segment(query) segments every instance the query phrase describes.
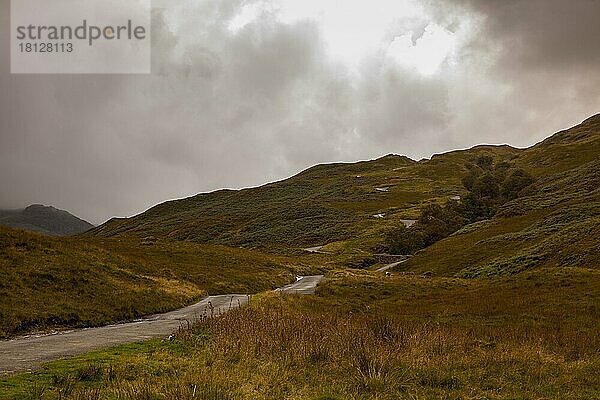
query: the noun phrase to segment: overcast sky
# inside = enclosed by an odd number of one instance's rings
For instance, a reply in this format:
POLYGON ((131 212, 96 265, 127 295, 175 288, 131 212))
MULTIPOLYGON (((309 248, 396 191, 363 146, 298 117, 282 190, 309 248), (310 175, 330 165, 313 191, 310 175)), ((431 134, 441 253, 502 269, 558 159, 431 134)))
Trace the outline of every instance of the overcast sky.
POLYGON ((1 0, 0 31, 0 208, 17 208, 33 203, 52 204, 98 224, 113 216, 131 216, 159 202, 221 188, 242 188, 284 178, 316 163, 372 159, 392 152, 418 159, 444 151, 486 143, 527 146, 600 111, 600 1, 596 0, 260 0, 220 0, 154 1, 153 24, 153 74, 144 76, 124 75, 11 75, 9 55, 10 20, 7 0, 1 0))

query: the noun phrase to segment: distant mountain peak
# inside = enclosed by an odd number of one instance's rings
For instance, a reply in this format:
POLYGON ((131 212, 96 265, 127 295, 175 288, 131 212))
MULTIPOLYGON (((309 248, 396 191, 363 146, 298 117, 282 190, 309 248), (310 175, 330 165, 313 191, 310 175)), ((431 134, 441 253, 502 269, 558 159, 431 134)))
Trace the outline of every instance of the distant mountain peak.
POLYGON ((43 208, 44 209, 56 209, 56 208, 52 206, 48 206, 40 204, 34 204, 30 205, 25 208, 26 210, 29 209, 43 208))
POLYGON ((4 225, 9 227, 34 231, 54 236, 64 236, 73 235, 84 232, 94 227, 92 224, 73 215, 66 211, 50 206, 39 204, 33 204, 21 210, 4 211, 0 210, 0 225, 4 225))
POLYGON ((52 206, 48 206, 40 204, 33 204, 29 206, 28 206, 23 210, 26 212, 41 212, 39 211, 55 212, 62 211, 52 206))

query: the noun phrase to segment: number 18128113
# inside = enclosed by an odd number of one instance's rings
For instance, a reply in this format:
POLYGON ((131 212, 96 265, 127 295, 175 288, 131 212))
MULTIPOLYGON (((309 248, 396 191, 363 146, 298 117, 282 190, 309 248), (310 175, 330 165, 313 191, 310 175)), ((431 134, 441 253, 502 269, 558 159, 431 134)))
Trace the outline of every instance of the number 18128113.
POLYGON ((73 43, 19 43, 19 48, 22 53, 69 53, 73 52, 73 43))

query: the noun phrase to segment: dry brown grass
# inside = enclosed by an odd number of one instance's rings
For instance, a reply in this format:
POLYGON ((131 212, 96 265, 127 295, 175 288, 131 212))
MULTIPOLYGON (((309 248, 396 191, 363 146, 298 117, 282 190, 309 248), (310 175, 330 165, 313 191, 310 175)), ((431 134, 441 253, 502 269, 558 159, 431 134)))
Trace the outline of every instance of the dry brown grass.
MULTIPOLYGON (((54 363, 26 383, 41 382, 49 376, 65 377, 73 385, 70 398, 101 399, 122 398, 145 399, 197 398, 206 399, 591 399, 600 397, 600 336, 600 281, 597 270, 544 270, 502 280, 478 281, 441 278, 424 279, 417 276, 397 276, 387 279, 380 274, 360 273, 340 273, 329 277, 313 298, 265 294, 247 307, 233 311, 220 318, 201 321, 191 329, 182 330, 174 341, 154 342, 80 357, 72 361, 54 363), (91 365, 100 368, 100 374, 91 381, 83 381, 80 376, 97 376, 89 371, 91 365)), ((53 399, 61 386, 49 383, 45 398, 53 399)))

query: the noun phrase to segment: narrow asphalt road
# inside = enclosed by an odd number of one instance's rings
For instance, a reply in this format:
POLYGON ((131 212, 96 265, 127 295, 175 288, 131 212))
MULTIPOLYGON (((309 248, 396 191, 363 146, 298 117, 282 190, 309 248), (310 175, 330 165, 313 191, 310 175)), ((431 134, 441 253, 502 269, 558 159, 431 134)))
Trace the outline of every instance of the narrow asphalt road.
POLYGON ((397 266, 408 261, 410 259, 406 258, 408 259, 397 262, 391 263, 377 269, 376 271, 379 272, 384 272, 397 266))
MULTIPOLYGON (((136 342, 158 337, 163 337, 175 332, 181 326, 186 326, 203 316, 218 316, 233 308, 239 307, 247 303, 250 299, 250 295, 228 295, 210 296, 195 304, 172 312, 152 316, 128 323, 118 324, 95 328, 80 329, 45 335, 34 335, 7 341, 0 341, 0 375, 16 372, 33 370, 40 367, 42 363, 121 344, 136 342)), ((301 277, 294 283, 276 290, 283 293, 296 294, 311 294, 324 276, 301 277)))
POLYGON ((319 246, 308 248, 302 249, 305 251, 310 253, 321 254, 326 254, 328 253, 321 250, 326 246, 322 245, 324 246, 319 246))
POLYGON ((285 286, 275 290, 278 292, 306 295, 314 293, 317 285, 323 278, 323 275, 319 275, 315 276, 310 276, 300 277, 293 283, 285 286))

